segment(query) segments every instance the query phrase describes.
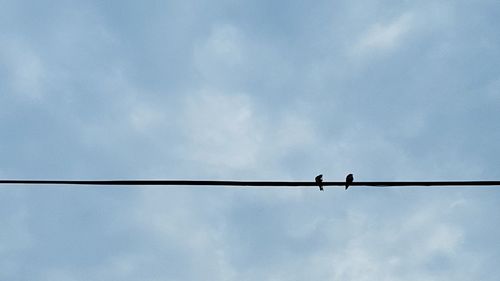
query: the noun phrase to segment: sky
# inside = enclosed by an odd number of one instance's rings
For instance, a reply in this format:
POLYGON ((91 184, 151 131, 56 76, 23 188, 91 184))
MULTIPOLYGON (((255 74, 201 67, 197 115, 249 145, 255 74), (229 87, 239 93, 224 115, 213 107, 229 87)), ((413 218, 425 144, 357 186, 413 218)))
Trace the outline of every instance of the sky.
MULTIPOLYGON (((359 181, 412 180, 500 180, 500 31, 500 2, 492 0, 464 1, 374 1, 246 1, 224 0, 142 1, 0 0, 0 179, 137 179, 313 180, 321 172, 325 181, 342 181, 349 172, 359 181)), ((153 187, 122 188, 1 185, 0 190, 0 280, 270 280, 498 280, 500 252, 500 190, 485 187, 375 189, 355 187, 346 191, 340 188, 305 188, 153 187)))

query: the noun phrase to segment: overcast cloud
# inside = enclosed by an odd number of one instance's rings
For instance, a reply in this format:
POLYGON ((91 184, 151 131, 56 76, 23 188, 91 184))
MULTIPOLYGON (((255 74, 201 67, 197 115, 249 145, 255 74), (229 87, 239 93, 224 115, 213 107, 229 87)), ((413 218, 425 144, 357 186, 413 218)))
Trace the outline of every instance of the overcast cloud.
MULTIPOLYGON (((265 1, 0 1, 0 178, 134 178, 288 180, 312 180, 321 172, 327 181, 342 180, 351 171, 357 180, 500 180, 500 35, 499 31, 500 5, 497 1, 265 1)), ((94 188, 1 186, 0 193, 0 280, 351 280, 497 280, 500 275, 497 262, 500 257, 500 192, 489 188, 380 189, 352 188, 347 192, 340 189, 248 189, 179 187, 173 188, 94 188)))

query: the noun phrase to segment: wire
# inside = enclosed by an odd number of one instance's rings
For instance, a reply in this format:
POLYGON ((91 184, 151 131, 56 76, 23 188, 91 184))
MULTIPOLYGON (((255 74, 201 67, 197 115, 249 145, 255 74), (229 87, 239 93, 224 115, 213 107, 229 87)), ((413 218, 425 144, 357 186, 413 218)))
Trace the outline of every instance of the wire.
MULTIPOLYGON (((131 180, 34 180, 12 179, 4 179, 0 181, 0 185, 72 185, 127 186, 223 186, 246 187, 318 187, 318 183, 311 181, 245 181, 223 180, 131 180)), ((500 181, 387 181, 369 182, 365 181, 363 182, 353 182, 348 185, 351 186, 378 187, 407 187, 411 186, 420 187, 445 186, 455 187, 460 186, 500 186, 500 181)), ((345 186, 346 182, 322 182, 322 186, 336 186, 341 187, 345 186)))

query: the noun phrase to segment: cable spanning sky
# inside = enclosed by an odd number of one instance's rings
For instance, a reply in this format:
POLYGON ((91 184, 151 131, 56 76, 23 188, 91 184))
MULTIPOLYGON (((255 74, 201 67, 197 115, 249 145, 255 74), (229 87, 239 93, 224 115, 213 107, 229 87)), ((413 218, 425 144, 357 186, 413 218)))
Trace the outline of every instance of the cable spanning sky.
MULTIPOLYGON (((311 181, 321 173, 325 182, 343 182, 350 172, 358 182, 499 180, 500 176, 500 131, 498 127, 500 100, 500 62, 499 3, 487 0, 471 1, 139 1, 18 1, 0 0, 0 179, 150 179, 311 181)), ((403 280, 497 280, 500 273, 497 264, 500 257, 500 192, 495 188, 415 188, 393 189, 361 188, 289 189, 249 189, 180 187, 140 189, 69 188, 53 185, 36 187, 2 184, 0 191, 0 280, 403 280)))
POLYGON ((182 186, 208 186, 231 187, 259 187, 263 188, 278 187, 294 187, 298 188, 309 187, 319 187, 322 191, 324 186, 335 187, 343 187, 347 190, 349 186, 374 187, 440 187, 444 186, 449 187, 457 187, 472 186, 479 187, 484 186, 495 187, 500 186, 500 181, 398 181, 376 182, 371 181, 357 182, 348 181, 342 182, 312 181, 272 181, 212 180, 170 180, 164 179, 158 180, 145 179, 113 180, 63 180, 45 179, 41 180, 33 179, 0 179, 0 184, 5 185, 19 185, 38 186, 42 185, 53 186, 57 185, 70 186, 97 186, 106 187, 113 186, 124 187, 131 186, 140 187, 155 186, 159 187, 182 186))

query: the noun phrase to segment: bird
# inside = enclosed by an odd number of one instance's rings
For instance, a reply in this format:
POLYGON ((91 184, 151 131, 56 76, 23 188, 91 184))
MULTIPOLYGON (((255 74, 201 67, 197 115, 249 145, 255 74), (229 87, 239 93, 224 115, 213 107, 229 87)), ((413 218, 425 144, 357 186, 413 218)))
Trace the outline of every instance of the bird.
POLYGON ((353 175, 354 174, 348 174, 346 178, 345 190, 347 190, 350 184, 353 183, 354 178, 353 175))
POLYGON ((323 175, 321 174, 319 174, 319 175, 315 177, 315 181, 318 185, 321 192, 322 191, 324 190, 323 187, 323 178, 322 180, 323 175))

